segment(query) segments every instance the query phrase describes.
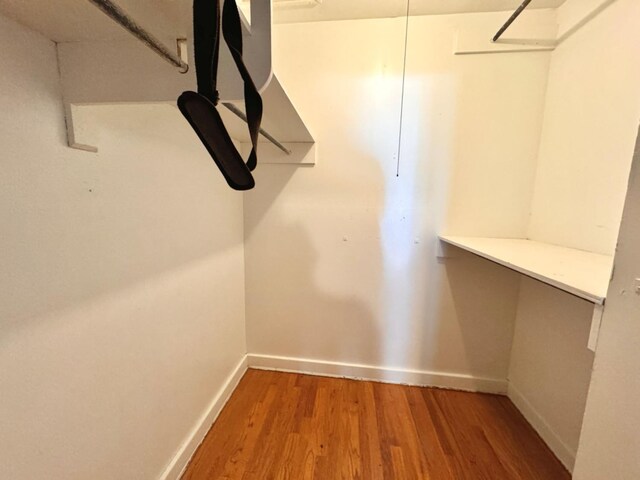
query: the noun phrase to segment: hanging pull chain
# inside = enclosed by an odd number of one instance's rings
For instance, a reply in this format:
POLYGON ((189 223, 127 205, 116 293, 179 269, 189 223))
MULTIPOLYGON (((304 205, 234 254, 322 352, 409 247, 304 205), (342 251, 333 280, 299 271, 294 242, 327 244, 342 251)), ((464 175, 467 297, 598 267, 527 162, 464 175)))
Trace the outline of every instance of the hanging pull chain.
POLYGON ((405 34, 404 49, 403 70, 402 79, 401 102, 398 143, 397 156, 397 160, 396 177, 399 177, 400 166, 401 148, 403 121, 404 105, 405 89, 406 73, 407 57, 408 35, 410 4, 410 0, 407 0, 405 34))

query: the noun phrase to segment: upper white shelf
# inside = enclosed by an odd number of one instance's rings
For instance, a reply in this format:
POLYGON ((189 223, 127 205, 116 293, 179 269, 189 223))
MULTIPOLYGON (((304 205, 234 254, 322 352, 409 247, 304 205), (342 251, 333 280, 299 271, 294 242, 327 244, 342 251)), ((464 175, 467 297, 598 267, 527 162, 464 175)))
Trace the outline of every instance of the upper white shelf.
POLYGON ((460 248, 577 296, 598 305, 604 304, 613 266, 613 257, 524 239, 487 238, 450 236, 439 236, 441 241, 460 248))

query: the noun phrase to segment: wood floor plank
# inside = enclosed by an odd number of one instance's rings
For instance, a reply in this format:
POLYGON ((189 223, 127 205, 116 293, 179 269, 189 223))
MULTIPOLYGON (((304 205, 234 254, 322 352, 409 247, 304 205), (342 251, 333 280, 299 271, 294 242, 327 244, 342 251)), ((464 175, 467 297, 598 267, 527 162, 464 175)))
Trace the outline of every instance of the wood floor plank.
POLYGON ((474 398, 467 392, 458 392, 442 390, 434 390, 433 394, 446 422, 450 426, 449 430, 458 449, 458 454, 451 461, 463 460, 465 476, 469 476, 468 472, 473 471, 473 478, 479 480, 491 480, 497 478, 512 478, 499 460, 498 456, 487 440, 477 416, 473 405, 469 405, 468 400, 474 398))
POLYGON ((509 400, 500 396, 256 370, 248 370, 186 469, 182 480, 466 480, 567 480, 571 477, 509 400))
POLYGON ((432 417, 426 404, 420 387, 408 387, 407 396, 409 402, 421 449, 424 454, 427 464, 428 478, 435 480, 455 480, 453 473, 449 466, 439 437, 432 417))

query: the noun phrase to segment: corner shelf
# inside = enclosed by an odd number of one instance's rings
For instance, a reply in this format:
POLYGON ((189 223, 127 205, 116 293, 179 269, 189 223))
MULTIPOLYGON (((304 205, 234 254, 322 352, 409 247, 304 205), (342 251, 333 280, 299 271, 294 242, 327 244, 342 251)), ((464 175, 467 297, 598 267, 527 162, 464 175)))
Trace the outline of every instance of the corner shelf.
POLYGON ((472 253, 579 297, 597 305, 604 305, 613 265, 613 257, 524 239, 490 238, 479 237, 439 236, 441 241, 472 253))
POLYGON ((590 350, 595 351, 609 283, 613 267, 613 257, 555 245, 523 239, 449 236, 439 236, 440 241, 472 253, 593 303, 594 307, 588 344, 590 350))

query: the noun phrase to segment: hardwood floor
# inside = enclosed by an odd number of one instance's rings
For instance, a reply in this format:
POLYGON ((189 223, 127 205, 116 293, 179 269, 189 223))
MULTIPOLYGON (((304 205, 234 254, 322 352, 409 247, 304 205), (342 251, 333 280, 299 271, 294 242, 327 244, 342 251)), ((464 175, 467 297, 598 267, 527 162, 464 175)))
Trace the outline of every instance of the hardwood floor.
POLYGON ((558 480, 571 478, 569 474, 506 397, 500 396, 255 370, 249 370, 199 448, 183 476, 183 480, 250 479, 334 480, 351 479, 368 480, 387 479, 482 480, 523 479, 558 480))

